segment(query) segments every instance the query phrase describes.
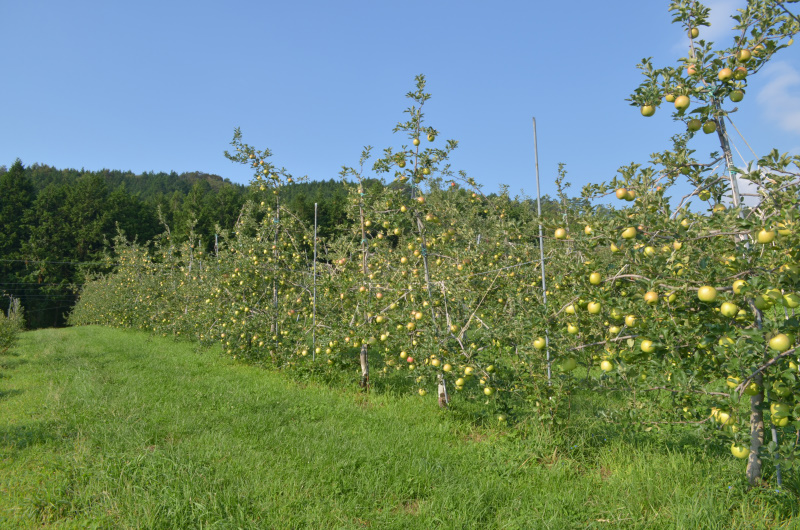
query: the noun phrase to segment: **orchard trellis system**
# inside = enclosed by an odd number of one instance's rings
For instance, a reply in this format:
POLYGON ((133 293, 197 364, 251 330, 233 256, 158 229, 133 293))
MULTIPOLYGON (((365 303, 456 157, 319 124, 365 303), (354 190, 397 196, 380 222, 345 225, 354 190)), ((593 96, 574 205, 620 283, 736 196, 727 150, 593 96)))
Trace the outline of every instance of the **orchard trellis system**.
POLYGON ((373 160, 371 147, 363 149, 358 168, 342 169, 351 231, 339 238, 321 239, 280 200, 281 189, 296 179, 268 161, 273 153, 246 145, 237 129, 228 158, 254 169, 253 195, 232 232, 221 232, 215 253, 216 267, 189 267, 191 260, 204 259, 194 237, 177 248, 165 234, 154 253, 119 239, 117 272, 87 285, 71 320, 127 326, 220 344, 229 355, 276 366, 298 375, 355 373, 364 389, 380 380, 403 381, 422 396, 435 387, 440 406, 467 401, 480 405, 490 421, 530 418, 559 426, 570 413, 572 395, 585 391, 615 394, 621 404, 604 411, 608 421, 646 430, 674 424, 699 429, 746 460, 750 483, 762 479, 761 459, 767 457, 785 472, 800 463, 800 380, 796 356, 800 278, 800 158, 771 152, 741 174, 758 185, 759 205, 747 208, 739 205, 735 170, 724 125, 726 101, 741 101, 751 76, 787 45, 799 26, 775 1, 751 0, 734 25, 741 31, 730 48, 716 50, 700 36, 709 11, 695 1, 674 2, 670 9, 688 34, 692 52, 676 67, 655 69, 647 59, 640 64, 646 79, 629 98, 648 117, 665 101, 676 105, 673 118, 687 125, 668 150, 654 156, 648 166, 628 165, 610 182, 585 186, 580 199, 562 200, 545 210, 540 197, 536 123, 533 119, 538 201, 512 200, 505 189, 488 197, 466 173, 452 171, 447 161, 457 142, 439 140, 440 132, 424 122, 425 80, 419 75, 405 120, 394 127, 406 142, 373 160), (687 145, 700 130, 719 135, 723 155, 701 161, 687 145), (685 179, 694 189, 674 210, 666 191, 685 179), (614 193, 621 208, 593 206, 591 201, 614 193), (692 197, 711 202, 705 212, 687 208, 692 197), (367 175, 369 161, 375 175, 388 175, 387 183, 367 175), (768 417, 773 441, 763 438, 768 417), (714 173, 723 160, 727 176, 714 173), (750 396, 749 411, 739 401, 750 396), (732 193, 732 208, 722 203, 732 193))

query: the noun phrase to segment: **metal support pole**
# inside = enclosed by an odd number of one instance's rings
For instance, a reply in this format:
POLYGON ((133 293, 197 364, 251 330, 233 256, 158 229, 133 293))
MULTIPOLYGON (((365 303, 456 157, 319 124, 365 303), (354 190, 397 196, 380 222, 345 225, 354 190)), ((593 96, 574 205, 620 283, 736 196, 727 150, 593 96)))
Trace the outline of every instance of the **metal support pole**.
MULTIPOLYGON (((723 150, 725 160, 729 175, 729 179, 731 187, 731 195, 734 208, 738 208, 741 202, 737 176, 736 176, 733 163, 733 159, 725 125, 724 116, 719 116, 716 118, 717 130, 720 144, 723 150)), ((719 99, 713 98, 714 109, 719 112, 721 111, 719 99)), ((744 212, 740 212, 740 217, 744 217, 744 212)))
MULTIPOLYGON (((538 148, 536 122, 535 116, 533 119, 534 146, 535 162, 536 179, 537 195, 537 212, 539 219, 539 227, 540 265, 542 281, 542 292, 545 311, 547 307, 547 299, 545 265, 543 242, 543 231, 541 221, 541 197, 538 158, 538 148)), ((545 328, 546 353, 547 367, 547 374, 548 384, 551 384, 551 367, 549 347, 549 334, 545 328)))
POLYGON ((317 211, 318 206, 316 202, 314 205, 314 247, 313 270, 313 296, 312 329, 312 360, 315 361, 316 351, 316 324, 317 276, 317 211))

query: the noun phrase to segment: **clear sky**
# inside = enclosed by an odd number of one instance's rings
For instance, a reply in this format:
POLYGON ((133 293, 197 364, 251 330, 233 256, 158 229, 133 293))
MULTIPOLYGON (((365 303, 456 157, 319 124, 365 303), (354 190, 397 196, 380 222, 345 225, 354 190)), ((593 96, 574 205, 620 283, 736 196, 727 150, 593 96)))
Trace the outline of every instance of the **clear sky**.
MULTIPOLYGON (((667 0, 561 1, 340 0, 290 1, 108 1, 0 0, 0 72, 0 165, 8 166, 16 159, 59 167, 145 171, 205 171, 245 183, 251 173, 222 156, 238 125, 247 143, 274 151, 273 162, 296 175, 320 180, 336 177, 342 165, 356 165, 362 146, 398 146, 402 139, 390 132, 403 115, 415 74, 425 74, 433 97, 426 105, 428 123, 459 143, 451 163, 493 191, 508 183, 512 193, 535 193, 531 116, 537 119, 543 193, 553 194, 557 163, 566 162, 573 195, 583 183, 612 179, 619 165, 646 161, 650 153, 668 148, 670 136, 681 130, 664 105, 653 118, 644 118, 624 100, 642 79, 635 65, 644 57, 653 56, 656 66, 671 64, 686 53, 685 30, 671 23, 667 0)), ((800 43, 778 55, 770 70, 754 77, 734 121, 759 156, 774 148, 800 154, 800 43)), ((721 41, 732 34, 728 18, 745 0, 716 0, 706 3, 713 11, 713 24, 701 37, 721 41)), ((718 150, 710 136, 694 144, 700 154, 718 150)), ((753 159, 740 137, 732 131, 734 144, 746 159, 753 159)))

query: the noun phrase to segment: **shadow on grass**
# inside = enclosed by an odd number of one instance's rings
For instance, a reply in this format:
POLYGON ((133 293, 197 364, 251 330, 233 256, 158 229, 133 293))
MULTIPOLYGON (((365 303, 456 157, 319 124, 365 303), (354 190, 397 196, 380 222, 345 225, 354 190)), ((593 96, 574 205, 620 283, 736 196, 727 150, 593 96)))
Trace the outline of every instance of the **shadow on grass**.
POLYGON ((18 389, 8 390, 4 390, 0 389, 0 401, 1 401, 10 397, 16 396, 22 394, 23 392, 24 391, 18 389))
POLYGON ((14 450, 23 450, 32 446, 45 444, 49 442, 57 439, 56 426, 54 422, 37 422, 22 425, 8 426, 4 426, 0 427, 0 448, 14 450))
MULTIPOLYGON (((14 358, 5 358, 0 361, 0 370, 12 370, 24 365, 30 362, 24 359, 14 358)), ((7 354, 5 357, 9 357, 7 354)))

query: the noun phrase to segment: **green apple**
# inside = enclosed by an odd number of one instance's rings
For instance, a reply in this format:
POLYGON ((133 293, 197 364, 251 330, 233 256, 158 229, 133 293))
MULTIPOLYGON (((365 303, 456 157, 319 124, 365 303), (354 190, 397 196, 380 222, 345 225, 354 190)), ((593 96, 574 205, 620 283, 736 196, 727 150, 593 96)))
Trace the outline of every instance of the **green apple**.
POLYGON ((743 459, 748 458, 749 454, 749 449, 745 446, 734 442, 731 446, 731 451, 733 456, 739 459, 743 459))
POLYGON ((756 238, 757 242, 761 244, 766 244, 770 243, 774 240, 777 232, 765 229, 762 229, 757 233, 756 238))
POLYGON ((564 372, 569 372, 573 370, 577 367, 577 363, 575 359, 571 357, 567 357, 569 358, 564 359, 560 366, 561 370, 564 372))
POLYGON ((780 333, 772 337, 769 341, 769 346, 770 348, 779 352, 783 352, 788 350, 791 344, 789 338, 786 334, 780 333))
POLYGON ((735 303, 729 302, 723 302, 720 308, 720 313, 724 316, 731 318, 735 317, 738 313, 739 309, 735 303))
POLYGON ((712 302, 716 299, 717 295, 717 291, 714 287, 705 285, 701 287, 698 291, 698 297, 700 301, 707 302, 712 302))

